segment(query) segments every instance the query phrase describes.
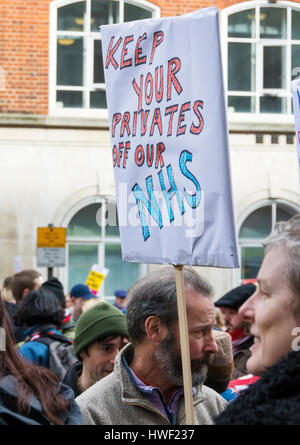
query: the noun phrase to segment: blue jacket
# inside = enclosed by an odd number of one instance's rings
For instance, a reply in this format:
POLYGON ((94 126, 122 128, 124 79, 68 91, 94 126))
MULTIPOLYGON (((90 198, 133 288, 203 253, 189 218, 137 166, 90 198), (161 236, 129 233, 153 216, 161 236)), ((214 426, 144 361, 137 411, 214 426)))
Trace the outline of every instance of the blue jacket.
MULTIPOLYGON (((19 352, 22 357, 26 360, 38 365, 43 366, 49 369, 49 348, 48 346, 37 341, 33 341, 29 340, 19 348, 19 352)), ((45 333, 52 332, 58 335, 62 335, 60 331, 59 331, 53 326, 49 326, 41 331, 39 331, 39 327, 37 325, 25 331, 26 335, 30 337, 31 339, 35 338, 34 333, 37 332, 45 333)))

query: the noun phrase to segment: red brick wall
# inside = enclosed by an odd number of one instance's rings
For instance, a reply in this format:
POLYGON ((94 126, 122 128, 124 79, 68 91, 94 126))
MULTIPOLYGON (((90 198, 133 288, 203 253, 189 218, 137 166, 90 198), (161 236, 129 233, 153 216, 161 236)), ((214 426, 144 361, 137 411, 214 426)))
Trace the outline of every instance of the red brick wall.
POLYGON ((5 70, 5 90, 1 89, 0 94, 0 112, 47 114, 48 110, 48 73, 49 51, 49 0, 0 0, 0 67, 5 70))
MULTIPOLYGON (((161 17, 181 15, 190 12, 203 8, 215 6, 221 9, 225 8, 238 3, 243 3, 245 1, 238 0, 147 0, 161 8, 161 17)), ((294 0, 294 3, 300 3, 300 0, 294 0)), ((250 0, 245 0, 246 1, 250 0)))
MULTIPOLYGON (((0 75, 5 71, 5 88, 3 88, 3 79, 0 78, 0 113, 21 113, 48 114, 48 78, 49 56, 49 12, 51 0, 0 0, 0 75)), ((152 0, 152 2, 160 7, 162 17, 184 14, 205 7, 216 6, 220 9, 240 2, 240 0, 152 0)), ((300 3, 300 0, 295 0, 295 3, 300 3)))

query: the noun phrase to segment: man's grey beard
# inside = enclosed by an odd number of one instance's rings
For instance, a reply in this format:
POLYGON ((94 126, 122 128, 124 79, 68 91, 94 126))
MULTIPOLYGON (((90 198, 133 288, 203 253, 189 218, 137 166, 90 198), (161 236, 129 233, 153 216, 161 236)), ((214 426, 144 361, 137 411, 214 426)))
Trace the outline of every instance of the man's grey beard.
MULTIPOLYGON (((180 350, 176 350, 174 334, 171 328, 166 338, 164 339, 155 353, 154 356, 158 362, 160 367, 165 373, 171 382, 177 386, 183 386, 183 378, 181 357, 180 350)), ((211 353, 206 353, 202 359, 195 359, 191 360, 192 385, 195 386, 201 385, 206 380, 207 374, 207 366, 210 361, 211 353)))

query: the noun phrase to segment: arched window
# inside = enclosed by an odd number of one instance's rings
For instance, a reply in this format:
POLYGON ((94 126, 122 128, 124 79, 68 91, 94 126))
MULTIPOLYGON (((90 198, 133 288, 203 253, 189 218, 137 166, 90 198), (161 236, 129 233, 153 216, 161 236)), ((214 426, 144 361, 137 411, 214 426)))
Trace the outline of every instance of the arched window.
POLYGON ((82 1, 58 0, 51 3, 51 27, 50 100, 50 110, 57 112, 70 109, 85 110, 107 109, 102 58, 100 26, 106 24, 111 24, 154 17, 159 15, 159 8, 143 0, 88 0, 82 1))
POLYGON ((292 114, 291 86, 289 82, 300 75, 300 8, 296 5, 289 2, 277 3, 260 2, 242 3, 224 10, 224 29, 227 39, 227 46, 224 56, 227 68, 228 111, 234 113, 269 113, 292 114))
POLYGON ((262 244, 265 239, 271 232, 276 222, 281 221, 285 221, 289 219, 294 215, 299 212, 299 209, 283 202, 274 200, 270 200, 261 204, 261 206, 252 211, 244 220, 239 231, 239 242, 241 254, 241 279, 255 279, 263 259, 264 255, 264 249, 262 244))
POLYGON ((116 206, 114 202, 102 199, 99 203, 93 203, 86 206, 77 211, 70 221, 67 227, 68 276, 68 289, 78 282, 84 283, 93 264, 98 264, 104 266, 110 270, 102 285, 100 291, 100 296, 111 297, 116 289, 123 289, 127 290, 132 285, 146 272, 146 267, 137 263, 122 262, 120 239, 116 206))

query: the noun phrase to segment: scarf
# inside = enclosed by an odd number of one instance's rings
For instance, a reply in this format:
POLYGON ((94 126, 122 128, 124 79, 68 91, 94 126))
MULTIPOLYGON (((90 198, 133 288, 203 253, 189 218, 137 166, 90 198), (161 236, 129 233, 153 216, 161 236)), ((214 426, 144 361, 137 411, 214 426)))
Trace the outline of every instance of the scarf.
POLYGON ((231 335, 232 341, 232 345, 233 355, 235 355, 240 349, 240 345, 242 344, 251 338, 251 335, 245 336, 244 331, 243 333, 243 328, 240 328, 228 333, 231 335))

